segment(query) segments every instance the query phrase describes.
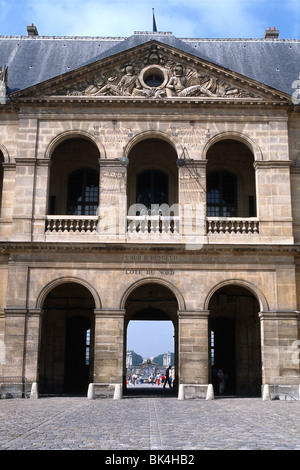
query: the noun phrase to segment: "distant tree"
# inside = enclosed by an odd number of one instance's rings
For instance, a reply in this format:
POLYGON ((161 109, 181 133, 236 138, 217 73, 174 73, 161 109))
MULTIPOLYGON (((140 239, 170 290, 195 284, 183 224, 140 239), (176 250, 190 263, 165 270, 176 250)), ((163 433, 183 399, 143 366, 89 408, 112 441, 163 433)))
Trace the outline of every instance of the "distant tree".
POLYGON ((143 361, 143 360, 142 356, 138 355, 138 354, 131 350, 132 356, 132 365, 135 366, 139 366, 143 361))
POLYGON ((163 367, 163 354, 161 354, 157 356, 153 359, 153 362, 157 364, 157 366, 161 367, 162 365, 163 367))
MULTIPOLYGON (((153 362, 157 364, 160 368, 161 367, 163 366, 163 360, 164 354, 161 354, 157 356, 153 359, 153 362)), ((175 362, 175 354, 173 353, 171 353, 171 366, 174 366, 175 362)))

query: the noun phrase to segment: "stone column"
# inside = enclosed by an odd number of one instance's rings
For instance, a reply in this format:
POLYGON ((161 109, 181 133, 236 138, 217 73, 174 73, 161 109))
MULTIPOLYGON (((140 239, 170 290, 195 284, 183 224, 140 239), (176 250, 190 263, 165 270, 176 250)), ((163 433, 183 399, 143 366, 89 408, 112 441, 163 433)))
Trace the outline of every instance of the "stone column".
POLYGON ((95 309, 95 334, 94 357, 94 383, 122 384, 123 366, 123 354, 124 332, 124 322, 125 310, 95 309))
POLYGON ((191 310, 178 310, 179 326, 179 344, 178 348, 179 354, 179 384, 207 384, 209 376, 209 358, 208 319, 209 311, 191 310))
POLYGON ((4 308, 5 316, 5 363, 3 367, 3 373, 7 376, 24 376, 24 351, 25 343, 26 321, 27 308, 4 308))
POLYGON ((6 361, 6 351, 4 338, 5 332, 5 314, 3 309, 0 309, 0 376, 3 375, 3 369, 5 365, 6 361))
POLYGON ((114 240, 124 242, 127 230, 126 231, 127 199, 127 168, 118 160, 104 160, 100 159, 100 176, 99 199, 99 220, 97 229, 98 235, 101 241, 112 241, 114 240))
POLYGON ((31 241, 32 231, 33 207, 34 182, 35 178, 35 159, 31 158, 32 159, 18 159, 16 162, 15 195, 14 204, 14 209, 11 239, 13 241, 31 241))
POLYGON ((257 213, 259 220, 259 232, 261 241, 268 243, 272 242, 287 243, 293 243, 293 232, 291 207, 290 174, 290 161, 255 161, 254 166, 256 173, 257 213))
POLYGON ((195 161, 185 160, 184 166, 179 166, 179 195, 180 217, 180 229, 186 243, 191 246, 191 250, 196 245, 202 245, 206 234, 206 167, 207 161, 195 161))
POLYGON ((9 237, 11 233, 11 227, 14 202, 15 178, 16 165, 13 163, 3 163, 3 183, 2 187, 1 208, 1 214, 0 237, 9 237))
POLYGON ((299 376, 299 361, 295 361, 295 348, 298 338, 298 324, 299 312, 294 311, 288 312, 270 312, 260 312, 262 351, 262 380, 263 384, 273 384, 275 378, 282 376, 299 376))
POLYGON ((37 143, 38 119, 22 116, 19 122, 18 144, 16 162, 15 192, 13 222, 11 240, 16 241, 31 241, 32 233, 33 203, 34 198, 35 180, 36 149, 37 143))
POLYGON ((24 362, 25 360, 24 371, 25 375, 28 382, 38 382, 38 369, 39 361, 40 339, 41 320, 42 316, 42 310, 37 308, 29 309, 26 316, 26 326, 25 347, 24 362))
POLYGON ((48 203, 48 190, 50 175, 50 171, 51 159, 41 159, 36 161, 36 172, 34 192, 33 211, 33 241, 45 241, 45 221, 47 213, 48 203))

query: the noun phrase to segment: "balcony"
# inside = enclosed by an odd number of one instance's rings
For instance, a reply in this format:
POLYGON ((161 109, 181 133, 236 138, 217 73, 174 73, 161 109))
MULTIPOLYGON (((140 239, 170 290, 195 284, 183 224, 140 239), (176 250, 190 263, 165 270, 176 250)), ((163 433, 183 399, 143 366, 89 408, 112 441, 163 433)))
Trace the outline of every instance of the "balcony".
POLYGON ((216 235, 234 235, 238 236, 241 235, 254 236, 259 234, 259 222, 258 218, 250 217, 252 218, 245 218, 231 217, 233 218, 225 217, 207 217, 207 236, 216 235))
POLYGON ((127 241, 133 241, 138 240, 146 242, 147 241, 176 242, 179 242, 181 237, 180 234, 180 216, 147 215, 140 215, 138 216, 127 216, 127 241))
MULTIPOLYGON (((52 215, 46 216, 45 229, 46 241, 79 242, 95 242, 99 238, 104 241, 109 243, 110 241, 152 243, 184 243, 187 241, 185 228, 180 220, 179 216, 148 215, 126 216, 126 233, 118 233, 117 227, 111 227, 108 232, 105 227, 100 231, 99 216, 78 216, 52 215)), ((193 236, 201 236, 207 237, 207 243, 255 243, 259 242, 259 218, 218 217, 208 217, 206 220, 206 234, 197 233, 193 232, 193 236)))
POLYGON ((89 239, 95 237, 97 234, 98 216, 80 216, 52 215, 50 216, 46 216, 45 231, 46 236, 46 240, 50 238, 54 238, 61 241, 74 241, 74 237, 81 240, 82 238, 89 239))

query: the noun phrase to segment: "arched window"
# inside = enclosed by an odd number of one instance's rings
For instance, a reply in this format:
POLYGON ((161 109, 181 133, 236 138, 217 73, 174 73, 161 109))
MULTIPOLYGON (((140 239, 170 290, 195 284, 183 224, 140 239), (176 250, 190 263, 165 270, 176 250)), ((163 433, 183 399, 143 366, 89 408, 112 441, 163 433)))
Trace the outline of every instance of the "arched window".
POLYGON ((96 171, 89 169, 80 169, 71 173, 68 178, 68 191, 67 214, 74 215, 96 215, 98 206, 99 180, 99 175, 96 171))
POLYGON ((208 174, 207 181, 207 217, 237 217, 237 187, 236 176, 230 172, 219 171, 208 174))
POLYGON ((162 171, 156 170, 148 170, 142 172, 137 175, 137 203, 142 204, 149 209, 154 205, 160 205, 168 202, 168 175, 162 171))

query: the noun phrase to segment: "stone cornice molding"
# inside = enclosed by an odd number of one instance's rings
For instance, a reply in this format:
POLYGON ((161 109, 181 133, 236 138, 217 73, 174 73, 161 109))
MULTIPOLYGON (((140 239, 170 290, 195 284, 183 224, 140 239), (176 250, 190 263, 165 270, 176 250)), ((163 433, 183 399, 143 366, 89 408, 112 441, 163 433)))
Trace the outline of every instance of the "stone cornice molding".
POLYGON ((100 157, 99 162, 99 166, 104 168, 109 167, 107 168, 116 167, 126 170, 126 167, 121 163, 120 159, 101 159, 100 157))
POLYGON ((125 316, 126 310, 122 309, 94 309, 94 311, 95 317, 104 318, 118 318, 116 317, 124 318, 125 316))
POLYGON ((36 158, 16 157, 15 161, 16 165, 17 166, 21 166, 25 165, 29 166, 33 166, 35 165, 37 160, 36 158))
POLYGON ((255 161, 253 165, 255 170, 258 169, 263 168, 261 169, 275 168, 290 167, 292 162, 290 161, 292 160, 267 160, 263 161, 255 161))
MULTIPOLYGON (((45 250, 58 252, 67 250, 80 252, 85 251, 107 251, 112 252, 115 250, 124 254, 127 250, 131 251, 136 248, 139 252, 142 248, 146 253, 153 252, 157 253, 158 246, 153 247, 146 244, 130 244, 130 247, 125 243, 86 243, 76 242, 73 240, 69 242, 42 242, 22 241, 18 242, 12 241, 0 241, 0 252, 4 253, 15 252, 26 250, 45 250)), ((204 244, 201 249, 201 253, 234 252, 282 253, 286 253, 294 255, 300 254, 300 244, 290 244, 280 245, 276 244, 264 245, 233 244, 229 245, 215 244, 204 244)), ((199 255, 199 249, 186 251, 186 245, 182 243, 175 244, 171 247, 170 245, 161 243, 160 248, 163 253, 166 248, 169 253, 181 255, 194 255, 196 251, 199 255)))
POLYGON ((197 319, 195 318, 202 319, 208 319, 210 312, 209 310, 192 310, 186 309, 188 310, 178 310, 177 314, 179 319, 197 319))
POLYGON ((260 312, 259 315, 260 320, 297 320, 299 317, 299 311, 268 311, 266 312, 260 312))
POLYGON ((6 307, 8 308, 4 308, 5 316, 8 317, 25 317, 27 313, 27 308, 17 307, 6 307))
POLYGON ((14 162, 3 162, 2 165, 3 169, 8 171, 11 170, 15 170, 16 168, 16 163, 14 162))

